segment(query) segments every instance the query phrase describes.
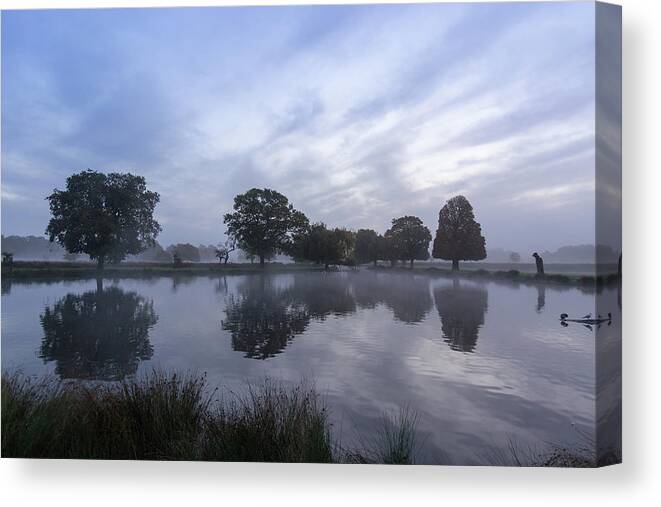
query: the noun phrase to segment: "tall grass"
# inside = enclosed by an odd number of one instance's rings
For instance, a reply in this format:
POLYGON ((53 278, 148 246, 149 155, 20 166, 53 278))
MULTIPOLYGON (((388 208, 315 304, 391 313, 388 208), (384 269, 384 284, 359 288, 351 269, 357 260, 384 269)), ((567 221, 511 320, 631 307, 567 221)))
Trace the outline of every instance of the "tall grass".
POLYGON ((380 425, 373 435, 369 436, 363 445, 361 451, 346 451, 344 461, 355 463, 390 464, 407 465, 414 464, 418 451, 419 443, 417 437, 417 431, 418 417, 417 413, 407 406, 400 409, 396 414, 386 413, 382 416, 380 425))
POLYGON ((334 461, 332 439, 326 409, 321 403, 314 389, 304 384, 289 390, 268 379, 258 386, 250 386, 246 395, 234 395, 232 399, 214 409, 207 420, 202 460, 279 462, 307 462, 328 463, 334 461))
POLYGON ((195 459, 212 399, 204 393, 205 379, 201 377, 172 375, 155 372, 140 381, 125 382, 118 386, 86 386, 49 379, 34 381, 18 375, 2 375, 2 456, 9 457, 120 459, 195 459))
POLYGON ((621 451, 614 449, 608 449, 596 456, 594 443, 581 436, 583 441, 575 444, 570 447, 558 444, 547 443, 542 450, 522 444, 513 439, 509 440, 506 448, 490 448, 482 456, 483 461, 495 466, 540 467, 587 468, 592 468, 621 463, 621 451))
POLYGON ((345 452, 333 440, 327 410, 313 387, 303 383, 291 389, 271 380, 250 386, 245 393, 226 393, 217 399, 217 391, 210 391, 203 376, 168 374, 156 371, 140 379, 127 380, 117 385, 92 386, 49 379, 35 380, 16 374, 2 374, 2 457, 101 459, 188 460, 286 462, 343 462, 412 463, 413 420, 407 417, 390 422, 382 448, 345 452))

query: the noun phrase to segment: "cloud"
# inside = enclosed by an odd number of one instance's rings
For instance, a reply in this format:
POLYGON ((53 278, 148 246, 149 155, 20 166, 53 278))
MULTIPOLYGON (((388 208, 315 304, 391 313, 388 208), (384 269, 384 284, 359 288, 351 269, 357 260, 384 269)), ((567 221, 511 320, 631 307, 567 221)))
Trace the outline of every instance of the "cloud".
POLYGON ((224 232, 221 216, 231 208, 233 196, 252 187, 272 187, 282 192, 312 219, 334 226, 386 228, 394 216, 416 213, 433 230, 442 203, 457 192, 467 193, 478 212, 484 211, 483 227, 490 245, 517 248, 544 242, 539 248, 554 248, 575 237, 590 243, 594 233, 594 199, 569 199, 571 188, 594 177, 594 6, 588 3, 532 4, 404 5, 261 8, 28 11, 3 13, 2 24, 3 111, 2 115, 3 231, 26 234, 43 229, 49 215, 42 199, 70 173, 81 169, 128 170, 146 175, 150 187, 162 194, 157 214, 165 226, 161 241, 217 242, 224 232), (514 213, 544 190, 553 188, 566 207, 548 205, 514 213), (512 227, 535 234, 535 226, 552 207, 557 216, 540 238, 512 238, 512 227), (4 191, 6 186, 32 204, 33 212, 25 213, 4 191))
POLYGON ((11 190, 5 186, 3 186, 1 194, 3 200, 12 201, 19 201, 24 200, 27 198, 11 190))
POLYGON ((529 204, 534 203, 546 208, 551 208, 566 205, 569 200, 576 199, 580 199, 584 195, 594 192, 594 181, 586 181, 563 185, 549 186, 525 191, 508 198, 507 202, 518 204, 529 204))

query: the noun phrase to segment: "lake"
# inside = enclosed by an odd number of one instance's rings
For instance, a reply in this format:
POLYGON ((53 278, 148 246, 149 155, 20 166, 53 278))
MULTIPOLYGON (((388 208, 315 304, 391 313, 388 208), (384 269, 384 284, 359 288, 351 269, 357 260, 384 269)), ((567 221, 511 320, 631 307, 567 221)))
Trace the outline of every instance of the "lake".
POLYGON ((578 323, 562 326, 559 314, 582 315, 595 311, 596 293, 582 288, 472 281, 399 272, 349 271, 215 277, 172 277, 106 280, 100 292, 95 280, 2 283, 2 368, 31 375, 52 374, 61 378, 91 381, 115 381, 155 369, 206 372, 210 384, 238 390, 267 376, 294 385, 305 379, 313 382, 330 409, 335 435, 348 447, 368 439, 386 412, 395 413, 405 405, 417 411, 421 463, 488 464, 513 441, 518 446, 544 450, 547 443, 595 447, 595 424, 615 425, 619 403, 619 361, 605 361, 601 372, 595 368, 596 353, 615 355, 621 333, 621 299, 617 286, 599 292, 599 313, 613 313, 612 325, 590 329, 578 323), (605 408, 596 411, 595 377, 602 379, 605 408))

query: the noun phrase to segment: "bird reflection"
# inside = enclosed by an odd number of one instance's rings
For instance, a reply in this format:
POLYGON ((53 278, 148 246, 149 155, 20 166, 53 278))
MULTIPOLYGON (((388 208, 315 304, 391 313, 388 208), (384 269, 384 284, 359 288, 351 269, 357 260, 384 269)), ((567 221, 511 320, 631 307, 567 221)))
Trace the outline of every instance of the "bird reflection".
POLYGON ((478 286, 461 286, 458 280, 454 280, 451 286, 440 287, 434 290, 435 303, 441 320, 443 338, 453 351, 473 352, 477 344, 479 329, 483 324, 488 305, 488 293, 485 288, 478 286))
POLYGON ((151 300, 147 300, 134 292, 125 292, 117 287, 96 290, 80 294, 68 294, 50 307, 46 307, 40 319, 44 334, 39 355, 45 362, 56 361, 56 375, 64 379, 119 380, 135 373, 140 361, 150 359, 154 352, 149 340, 149 332, 158 320, 151 300))

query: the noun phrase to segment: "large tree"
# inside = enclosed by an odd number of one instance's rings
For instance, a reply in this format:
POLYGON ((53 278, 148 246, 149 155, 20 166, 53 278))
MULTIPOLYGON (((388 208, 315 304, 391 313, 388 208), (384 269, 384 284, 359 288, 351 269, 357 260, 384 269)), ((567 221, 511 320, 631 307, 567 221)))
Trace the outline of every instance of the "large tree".
POLYGON ((459 270, 459 260, 481 260, 486 258, 485 238, 481 235, 481 226, 475 220, 472 206, 464 196, 455 196, 449 200, 439 213, 439 224, 433 247, 432 257, 452 261, 452 270, 459 270))
POLYGON ((102 269, 106 261, 119 262, 130 254, 137 254, 154 244, 155 238, 162 229, 153 216, 154 209, 159 200, 159 194, 147 190, 144 178, 128 173, 115 173, 105 174, 95 171, 87 170, 68 177, 65 190, 55 189, 48 198, 52 217, 46 230, 51 242, 56 241, 71 253, 84 253, 97 262, 98 268, 102 269))
POLYGON ((392 226, 384 235, 387 241, 391 241, 396 254, 397 258, 403 260, 409 260, 411 269, 415 260, 425 260, 429 258, 429 244, 432 238, 429 229, 425 226, 420 218, 413 216, 406 216, 392 219, 392 226))
POLYGON ((374 230, 368 229, 359 229, 356 234, 355 239, 354 252, 355 260, 359 263, 371 262, 376 266, 380 256, 380 244, 379 235, 374 230))
POLYGON ((287 253, 292 249, 292 236, 308 227, 308 219, 303 213, 295 210, 286 197, 274 190, 253 188, 244 194, 237 195, 234 199, 233 213, 229 213, 224 216, 224 222, 227 226, 227 235, 236 241, 239 248, 251 255, 259 257, 260 265, 264 265, 265 259, 273 256, 277 253, 287 253))

